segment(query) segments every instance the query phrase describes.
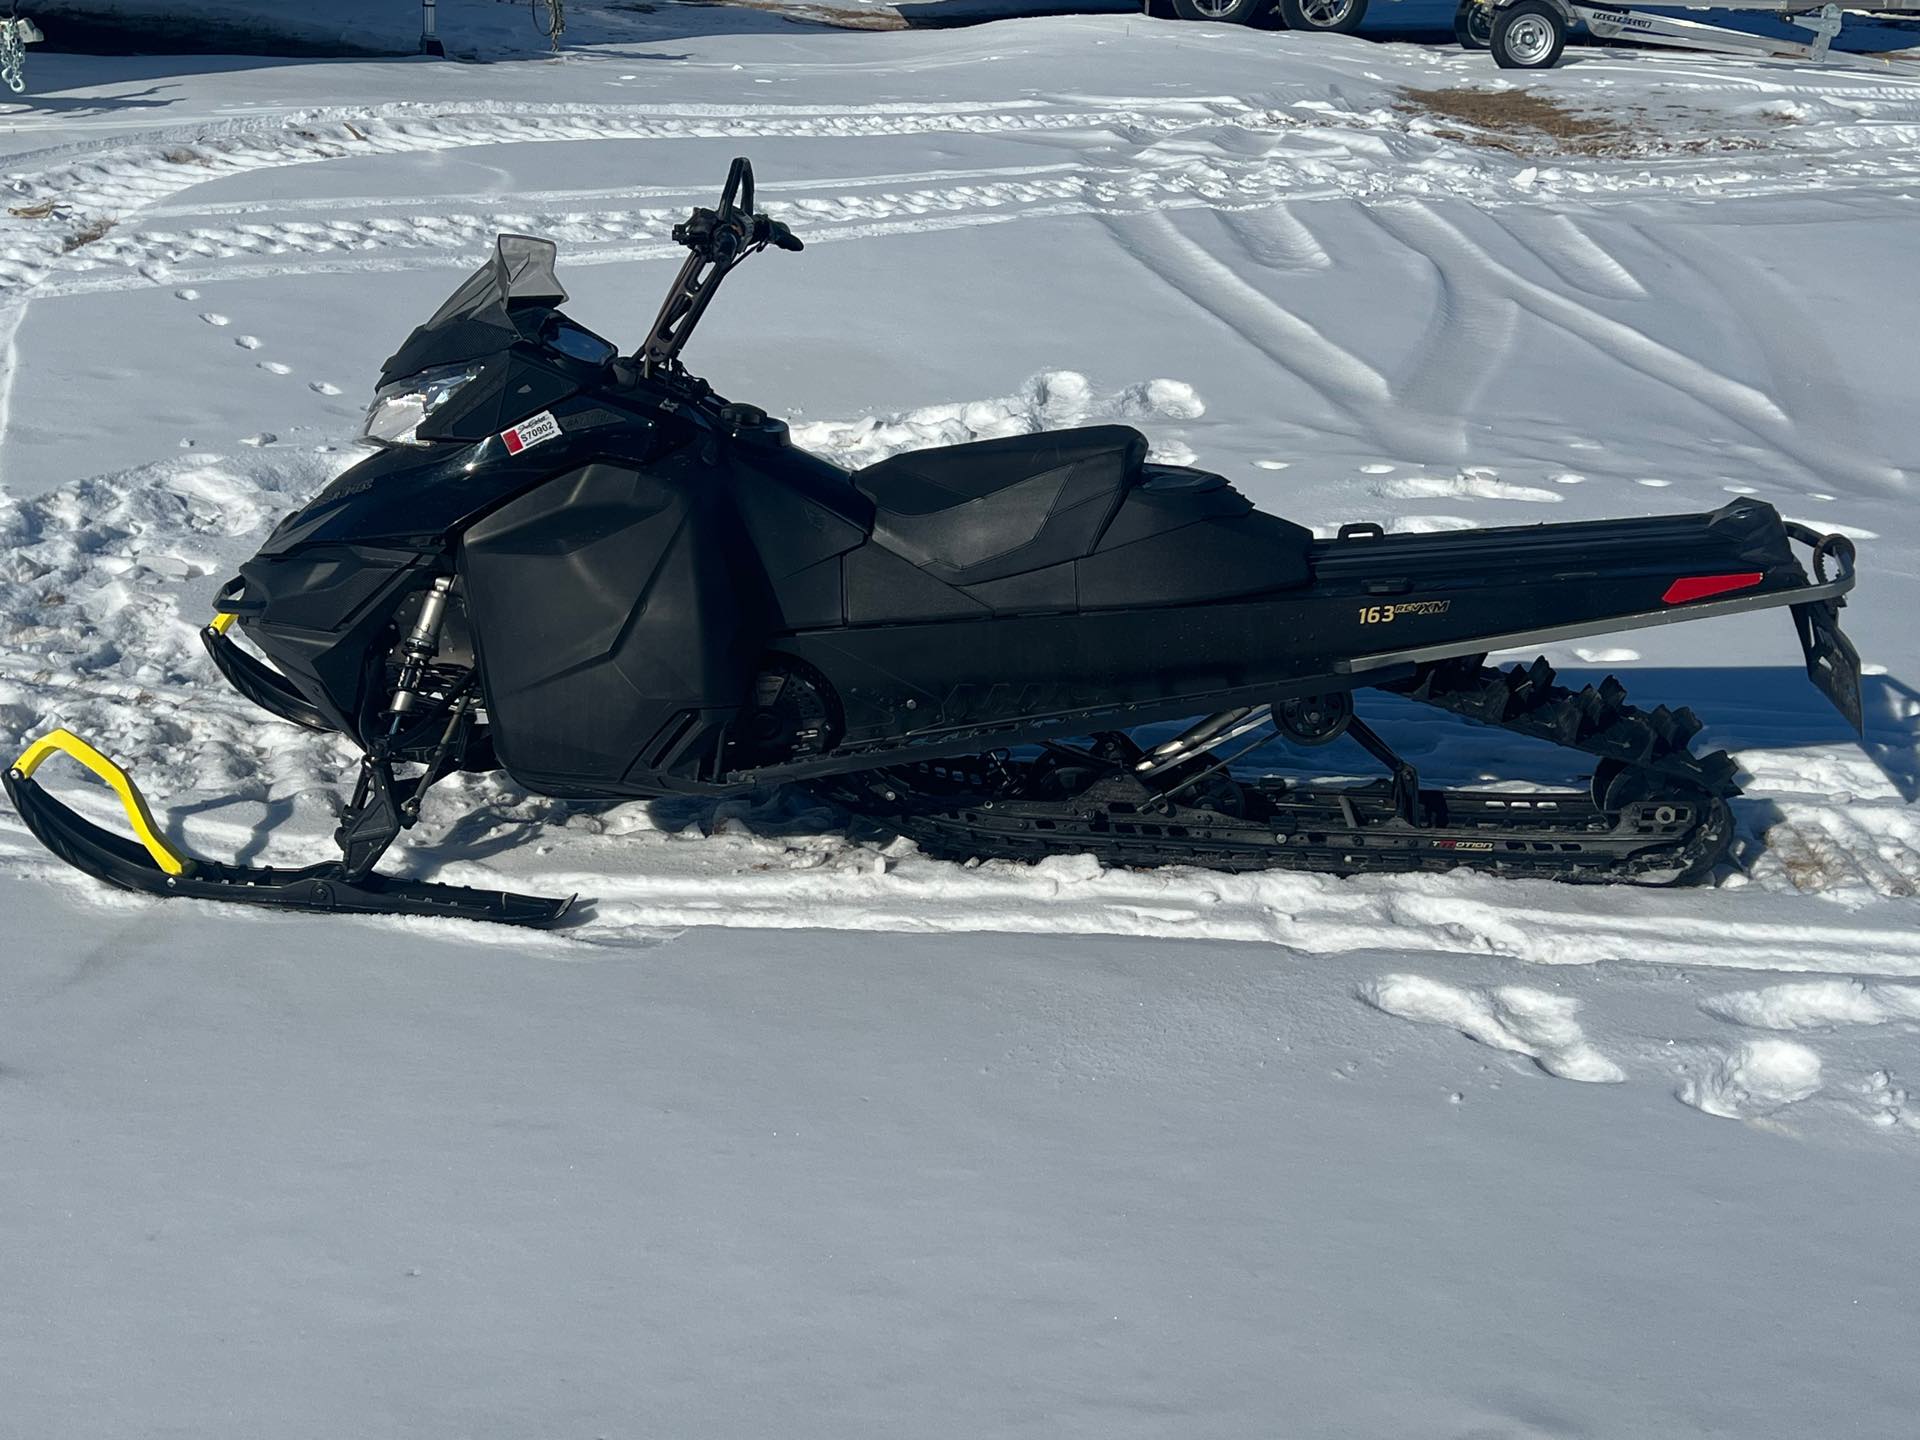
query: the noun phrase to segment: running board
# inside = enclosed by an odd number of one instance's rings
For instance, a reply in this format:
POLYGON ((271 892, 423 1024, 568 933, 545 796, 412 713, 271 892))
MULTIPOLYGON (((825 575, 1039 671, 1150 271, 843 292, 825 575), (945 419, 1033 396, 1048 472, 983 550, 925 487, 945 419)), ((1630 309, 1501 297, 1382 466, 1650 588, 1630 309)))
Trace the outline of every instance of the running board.
POLYGON ((119 888, 165 898, 185 897, 320 913, 439 916, 535 927, 553 926, 567 914, 576 898, 553 899, 367 874, 352 876, 338 860, 297 869, 229 865, 183 854, 161 836, 142 795, 122 768, 73 733, 58 729, 34 743, 0 779, 30 832, 52 853, 89 876, 119 888), (94 825, 48 794, 32 776, 54 754, 67 754, 104 781, 120 799, 137 838, 129 840, 94 825))

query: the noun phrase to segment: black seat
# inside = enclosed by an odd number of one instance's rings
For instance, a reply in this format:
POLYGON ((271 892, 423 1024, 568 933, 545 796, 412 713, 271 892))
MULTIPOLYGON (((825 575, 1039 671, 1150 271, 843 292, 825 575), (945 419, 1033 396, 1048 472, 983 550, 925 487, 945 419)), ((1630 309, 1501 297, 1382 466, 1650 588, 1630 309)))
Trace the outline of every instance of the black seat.
POLYGON ((853 483, 875 504, 874 539, 947 585, 970 586, 1078 560, 1091 553, 1128 489, 1141 482, 1148 447, 1145 437, 1128 426, 1100 426, 943 447, 900 454, 855 473, 853 483))
POLYGON ((1268 592, 1308 582, 1309 531, 1257 510, 1222 477, 1205 471, 1146 463, 1146 439, 1128 426, 1102 426, 937 448, 898 455, 852 475, 853 484, 875 507, 871 542, 845 555, 845 618, 855 624, 1198 603, 1268 592))

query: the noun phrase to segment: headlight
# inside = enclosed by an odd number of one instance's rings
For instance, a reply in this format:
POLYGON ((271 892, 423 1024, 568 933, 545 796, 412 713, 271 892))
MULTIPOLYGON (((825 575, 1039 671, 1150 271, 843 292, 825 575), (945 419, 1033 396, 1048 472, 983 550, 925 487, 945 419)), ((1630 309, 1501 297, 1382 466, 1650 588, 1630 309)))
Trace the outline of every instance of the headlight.
POLYGON ((381 445, 423 445, 428 443, 417 438, 417 431, 422 422, 482 373, 479 365, 441 367, 425 371, 379 389, 368 411, 361 435, 362 439, 381 445))

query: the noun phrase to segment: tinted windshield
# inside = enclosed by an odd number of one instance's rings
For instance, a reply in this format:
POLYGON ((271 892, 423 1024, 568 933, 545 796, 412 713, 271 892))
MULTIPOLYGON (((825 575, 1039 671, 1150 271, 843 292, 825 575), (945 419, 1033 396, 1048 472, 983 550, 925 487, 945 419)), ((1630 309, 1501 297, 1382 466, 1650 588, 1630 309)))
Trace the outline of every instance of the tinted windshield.
POLYGON ((568 299, 555 274, 556 245, 552 241, 526 236, 502 235, 497 238, 495 253, 449 297, 422 328, 436 328, 466 318, 511 328, 506 318, 509 304, 524 303, 555 307, 568 299))
POLYGON ((383 384, 409 376, 431 367, 464 363, 494 354, 533 332, 516 323, 515 317, 529 310, 544 311, 563 304, 568 297, 555 276, 556 245, 549 240, 505 234, 497 239, 494 254, 452 293, 428 321, 416 328, 402 347, 383 366, 383 384))

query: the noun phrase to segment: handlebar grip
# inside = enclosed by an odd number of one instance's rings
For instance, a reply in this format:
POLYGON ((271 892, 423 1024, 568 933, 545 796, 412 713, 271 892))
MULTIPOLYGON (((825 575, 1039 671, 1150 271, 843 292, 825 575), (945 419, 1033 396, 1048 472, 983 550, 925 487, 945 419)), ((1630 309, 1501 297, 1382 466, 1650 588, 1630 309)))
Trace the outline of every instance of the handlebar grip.
POLYGON ((783 223, 762 215, 755 217, 757 239, 764 243, 770 243, 781 249, 796 252, 804 248, 803 243, 795 237, 789 227, 783 223))

